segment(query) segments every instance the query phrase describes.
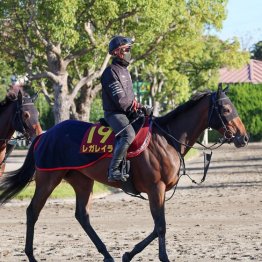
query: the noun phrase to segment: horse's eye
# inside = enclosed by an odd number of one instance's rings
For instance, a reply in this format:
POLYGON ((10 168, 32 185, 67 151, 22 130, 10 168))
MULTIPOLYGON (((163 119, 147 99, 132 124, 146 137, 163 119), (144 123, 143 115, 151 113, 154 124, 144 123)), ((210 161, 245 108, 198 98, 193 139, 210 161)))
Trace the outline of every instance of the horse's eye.
POLYGON ((25 111, 24 114, 25 119, 29 119, 30 117, 30 113, 27 111, 25 111))
POLYGON ((231 108, 227 106, 225 106, 224 108, 223 106, 222 113, 225 115, 227 115, 231 113, 231 108))

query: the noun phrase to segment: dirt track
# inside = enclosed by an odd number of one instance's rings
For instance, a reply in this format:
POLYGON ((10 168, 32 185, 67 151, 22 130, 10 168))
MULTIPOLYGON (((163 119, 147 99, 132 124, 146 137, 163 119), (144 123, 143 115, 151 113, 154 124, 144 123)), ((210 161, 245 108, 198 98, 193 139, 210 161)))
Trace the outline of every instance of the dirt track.
MULTIPOLYGON (((201 261, 262 261, 262 154, 262 144, 250 144, 246 149, 235 149, 232 145, 223 147, 215 151, 206 182, 201 186, 194 186, 187 177, 182 177, 174 198, 166 203, 167 235, 167 248, 170 261, 186 262, 201 261)), ((74 200, 66 201, 49 201, 44 208, 36 225, 35 240, 35 254, 39 261, 87 261, 91 262, 103 260, 74 218, 74 200)), ((153 225, 147 202, 119 193, 107 197, 94 199, 91 215, 91 222, 115 259, 116 262, 120 262, 122 254, 130 249, 152 231, 153 225)), ((14 201, 0 208, 0 261, 27 261, 23 252, 25 237, 25 215, 28 201, 19 202, 14 201)), ((133 261, 158 261, 158 244, 155 240, 149 247, 135 257, 133 261)), ((203 161, 202 156, 187 163, 188 172, 195 179, 199 181, 202 176, 203 161)), ((167 197, 172 194, 168 191, 167 197)))

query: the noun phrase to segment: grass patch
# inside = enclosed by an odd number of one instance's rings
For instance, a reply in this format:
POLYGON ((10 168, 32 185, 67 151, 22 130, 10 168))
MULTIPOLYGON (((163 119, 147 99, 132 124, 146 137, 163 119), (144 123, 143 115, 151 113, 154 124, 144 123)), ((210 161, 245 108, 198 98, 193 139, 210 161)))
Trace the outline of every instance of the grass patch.
MULTIPOLYGON (((64 181, 58 185, 53 192, 50 197, 51 198, 73 198, 75 197, 75 193, 71 185, 64 181)), ((31 183, 30 183, 28 187, 21 191, 16 197, 16 199, 19 199, 32 198, 33 195, 35 190, 35 183, 33 182, 31 183)), ((109 192, 113 189, 111 189, 107 186, 97 182, 95 182, 93 189, 94 194, 99 194, 107 192, 109 192)))
POLYGON ((195 149, 196 148, 191 148, 188 152, 185 157, 186 160, 190 160, 192 158, 197 156, 198 154, 199 156, 199 150, 195 149))

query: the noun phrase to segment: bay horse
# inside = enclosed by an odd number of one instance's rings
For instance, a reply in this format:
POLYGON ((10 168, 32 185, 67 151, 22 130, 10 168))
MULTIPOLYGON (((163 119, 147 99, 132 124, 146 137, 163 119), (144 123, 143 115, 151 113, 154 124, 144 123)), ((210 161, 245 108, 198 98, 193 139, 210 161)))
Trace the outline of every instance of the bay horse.
MULTIPOLYGON (((154 227, 151 233, 130 251, 123 254, 122 261, 129 262, 156 238, 158 238, 159 254, 159 261, 166 262, 170 261, 167 254, 165 237, 166 231, 165 210, 165 193, 178 183, 181 161, 190 148, 205 129, 210 127, 220 132, 223 136, 224 142, 233 142, 237 148, 246 146, 248 142, 248 137, 245 127, 237 113, 236 109, 229 98, 220 86, 216 92, 208 91, 196 94, 188 101, 162 117, 152 118, 151 138, 147 148, 139 155, 131 159, 130 175, 135 189, 148 195, 150 209, 154 223, 154 227)), ((20 170, 12 172, 9 176, 4 176, 0 183, 0 203, 3 204, 12 198, 30 182, 35 174, 36 189, 33 197, 27 209, 27 223, 25 252, 30 262, 37 261, 33 253, 34 227, 40 213, 50 195, 56 186, 64 179, 73 186, 76 196, 76 204, 75 217, 103 257, 103 262, 111 262, 115 261, 90 223, 89 216, 89 205, 91 200, 93 184, 95 180, 107 185, 118 188, 122 188, 122 182, 107 182, 107 171, 111 158, 104 158, 93 165, 76 170, 68 169, 49 171, 41 171, 34 166, 38 156, 34 154, 34 148, 39 138, 38 136, 30 147, 24 163, 20 170)), ((59 126, 64 130, 65 128, 63 122, 59 126)), ((56 146, 57 136, 52 143, 56 146)), ((39 137, 46 136, 47 132, 39 137)))
POLYGON ((31 98, 27 97, 23 97, 21 90, 18 94, 12 92, 8 92, 4 100, 0 102, 0 177, 4 173, 5 167, 5 162, 14 147, 10 142, 16 142, 17 139, 12 137, 15 131, 19 131, 22 135, 20 139, 32 140, 38 135, 42 134, 42 129, 40 124, 38 120, 38 112, 31 98))

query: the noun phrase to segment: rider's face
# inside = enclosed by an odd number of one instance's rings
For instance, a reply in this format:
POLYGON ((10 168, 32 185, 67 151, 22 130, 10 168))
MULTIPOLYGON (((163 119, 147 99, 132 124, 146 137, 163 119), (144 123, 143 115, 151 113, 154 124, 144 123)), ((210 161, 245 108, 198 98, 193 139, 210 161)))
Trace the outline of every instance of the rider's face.
POLYGON ((127 47, 125 47, 121 48, 122 58, 124 60, 129 63, 131 60, 131 47, 129 46, 127 47))

